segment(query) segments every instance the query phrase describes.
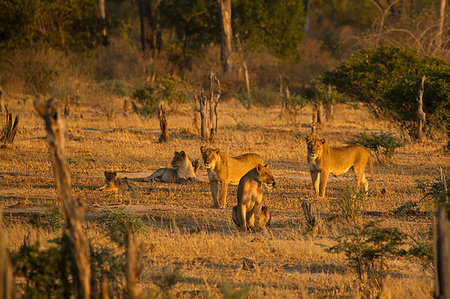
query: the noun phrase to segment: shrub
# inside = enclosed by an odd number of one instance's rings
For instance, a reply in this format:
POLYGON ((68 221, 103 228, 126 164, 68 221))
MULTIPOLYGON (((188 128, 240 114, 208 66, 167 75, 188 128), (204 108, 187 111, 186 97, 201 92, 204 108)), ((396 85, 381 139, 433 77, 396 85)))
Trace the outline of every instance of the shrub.
POLYGON ((396 228, 383 228, 378 226, 376 222, 371 222, 367 224, 346 236, 337 237, 338 244, 325 250, 334 253, 344 253, 349 261, 351 267, 355 269, 360 280, 367 278, 373 279, 379 286, 384 276, 385 259, 391 256, 400 256, 406 253, 401 247, 404 243, 406 236, 396 228))
MULTIPOLYGON (((180 273, 180 268, 164 267, 160 272, 156 274, 151 277, 153 282, 154 283, 159 287, 160 291, 164 294, 165 298, 171 298, 170 294, 169 293, 172 288, 179 282, 181 282, 183 278, 181 274, 180 273)), ((155 297, 159 296, 158 295, 157 293, 155 297)))
POLYGON ((342 191, 342 192, 335 201, 334 203, 338 208, 342 215, 345 219, 355 221, 362 213, 364 207, 366 203, 366 197, 364 191, 355 192, 353 188, 349 186, 345 186, 342 191))
MULTIPOLYGON (((445 204, 445 198, 444 189, 442 185, 443 183, 441 180, 440 176, 435 178, 435 179, 431 181, 421 180, 416 180, 416 188, 422 191, 424 194, 423 198, 425 199, 428 198, 434 201, 435 204, 445 204)), ((450 182, 449 177, 450 173, 445 173, 445 177, 447 188, 447 198, 449 198, 450 194, 448 186, 450 186, 450 182)), ((450 204, 448 201, 446 204, 447 217, 450 219, 450 204)))
POLYGON ((164 101, 168 104, 177 103, 183 103, 187 102, 187 98, 185 92, 188 87, 183 81, 172 76, 166 77, 158 77, 155 84, 151 85, 146 85, 145 87, 136 89, 132 96, 135 101, 131 102, 136 113, 146 117, 150 117, 156 114, 160 102, 164 101))
POLYGON ((37 226, 46 228, 50 230, 55 231, 63 227, 64 225, 64 217, 60 206, 56 204, 52 203, 47 203, 44 207, 44 214, 33 214, 29 221, 30 223, 37 226))
POLYGON ((448 118, 450 107, 450 64, 443 60, 432 57, 421 57, 416 50, 402 48, 394 46, 382 46, 374 49, 366 49, 353 54, 336 69, 325 73, 318 78, 322 83, 336 86, 337 90, 350 96, 359 101, 366 102, 372 107, 376 107, 378 112, 388 118, 398 121, 407 128, 411 128, 412 124, 416 121, 416 114, 417 110, 416 95, 421 83, 421 78, 424 74, 426 78, 423 98, 424 104, 424 110, 436 126, 446 129, 448 125, 448 118))
POLYGON ((387 158, 392 158, 397 148, 404 146, 404 142, 400 139, 396 137, 390 132, 381 131, 380 133, 374 133, 368 134, 364 132, 346 141, 347 144, 352 145, 358 144, 370 149, 379 154, 380 148, 385 149, 380 153, 387 158))
POLYGON ((121 245, 125 244, 124 243, 124 239, 128 229, 130 229, 136 232, 139 232, 144 230, 146 226, 142 220, 138 217, 134 215, 127 213, 122 209, 113 211, 107 210, 103 211, 99 221, 105 225, 107 230, 107 234, 110 238, 112 240, 121 245))

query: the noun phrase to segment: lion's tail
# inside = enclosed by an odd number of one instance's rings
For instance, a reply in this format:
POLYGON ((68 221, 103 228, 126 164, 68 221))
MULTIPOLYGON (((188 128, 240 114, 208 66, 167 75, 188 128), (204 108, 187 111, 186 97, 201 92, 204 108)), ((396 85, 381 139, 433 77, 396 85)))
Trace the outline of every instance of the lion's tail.
POLYGON ((369 155, 369 157, 368 161, 370 173, 374 183, 377 191, 380 190, 381 194, 385 194, 387 189, 383 188, 380 189, 376 181, 373 170, 373 160, 372 156, 369 155))

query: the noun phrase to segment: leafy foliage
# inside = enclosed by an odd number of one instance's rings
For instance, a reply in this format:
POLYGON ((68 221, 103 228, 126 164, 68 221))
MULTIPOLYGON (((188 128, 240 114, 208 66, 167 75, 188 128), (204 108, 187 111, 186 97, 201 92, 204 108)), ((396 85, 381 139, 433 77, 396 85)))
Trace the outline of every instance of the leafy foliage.
MULTIPOLYGON (((440 176, 438 176, 432 181, 420 180, 416 180, 416 188, 420 190, 424 193, 424 199, 427 198, 434 200, 435 204, 441 204, 445 203, 445 196, 443 187, 442 182, 440 176)), ((450 181, 449 177, 450 173, 446 172, 445 175, 445 179, 447 187, 447 198, 449 198, 450 194, 448 186, 450 186, 450 181)), ((450 219, 450 204, 448 201, 446 204, 447 217, 450 219)))
POLYGON ((440 59, 431 57, 422 57, 414 50, 391 46, 382 46, 375 49, 366 49, 353 54, 336 69, 325 73, 318 79, 325 84, 332 84, 341 92, 349 95, 359 100, 370 104, 379 108, 382 114, 394 120, 401 121, 407 126, 416 119, 417 104, 416 99, 416 94, 419 89, 422 75, 426 76, 423 99, 424 103, 424 110, 436 126, 447 128, 448 124, 448 115, 450 115, 450 64, 440 59))
POLYGON ((404 243, 406 236, 396 228, 383 228, 378 226, 376 222, 370 222, 347 236, 337 238, 338 244, 327 249, 328 252, 337 253, 344 253, 349 261, 351 267, 355 269, 360 279, 363 279, 365 275, 380 281, 383 276, 383 270, 385 266, 385 259, 390 256, 404 255, 405 251, 401 247, 404 243))
POLYGON ((365 132, 363 132, 356 136, 346 141, 347 144, 352 145, 358 144, 370 149, 376 152, 378 151, 380 147, 384 149, 382 153, 385 157, 390 158, 394 155, 396 149, 400 147, 404 146, 404 142, 400 138, 396 137, 390 132, 381 131, 380 133, 373 133, 369 134, 365 132))
POLYGON ((334 203, 338 208, 340 210, 341 214, 345 219, 355 221, 362 213, 364 207, 366 203, 366 197, 364 191, 359 190, 356 194, 353 188, 349 186, 345 186, 342 191, 342 192, 335 201, 334 203))
POLYGON ((44 206, 44 214, 33 214, 30 219, 30 223, 34 225, 47 228, 54 231, 58 230, 64 226, 64 217, 60 206, 53 203, 49 203, 44 206))
POLYGON ((103 223, 106 227, 108 236, 114 241, 122 246, 124 243, 124 238, 128 228, 136 232, 143 231, 146 226, 144 222, 139 218, 132 214, 125 212, 123 208, 119 210, 113 210, 115 211, 107 210, 103 211, 99 221, 103 223))
POLYGON ((72 256, 69 249, 67 240, 63 239, 59 247, 54 246, 44 250, 40 249, 39 242, 30 245, 26 240, 17 252, 12 254, 12 261, 15 271, 15 277, 25 277, 24 297, 29 298, 38 298, 45 294, 49 297, 62 298, 70 298, 74 291, 72 274, 72 256))
MULTIPOLYGON (((184 279, 183 278, 180 272, 180 268, 163 267, 161 271, 162 272, 160 272, 152 276, 152 281, 159 287, 161 292, 164 294, 165 298, 170 298, 170 294, 169 293, 172 288, 179 282, 180 282, 184 279)), ((157 293, 155 297, 158 295, 157 293)))
POLYGON ((136 89, 132 96, 135 101, 132 102, 135 112, 146 117, 150 117, 156 114, 160 102, 164 101, 168 103, 169 105, 175 102, 180 103, 188 102, 185 92, 186 88, 186 84, 181 80, 172 76, 168 76, 166 77, 158 77, 155 84, 146 86, 143 88, 136 89))
POLYGON ((48 46, 65 50, 82 50, 96 48, 103 40, 101 33, 102 20, 98 17, 96 1, 90 0, 69 1, 59 0, 52 1, 34 0, 8 0, 0 2, 0 49, 34 48, 44 46, 48 46))
POLYGON ((305 36, 303 30, 304 22, 303 5, 303 1, 297 0, 291 0, 273 1, 266 0, 262 1, 238 1, 233 5, 234 29, 249 45, 252 49, 259 50, 266 49, 282 59, 295 61, 299 59, 299 47, 305 36))

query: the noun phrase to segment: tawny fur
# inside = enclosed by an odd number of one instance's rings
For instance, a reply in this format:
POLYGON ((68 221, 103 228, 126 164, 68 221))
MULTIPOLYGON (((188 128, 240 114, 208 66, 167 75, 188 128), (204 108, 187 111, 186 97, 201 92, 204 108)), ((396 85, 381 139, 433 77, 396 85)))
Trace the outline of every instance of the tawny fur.
MULTIPOLYGON (((317 196, 322 199, 325 194, 325 190, 329 174, 339 175, 343 174, 352 169, 355 175, 356 181, 356 191, 359 191, 362 182, 365 192, 367 192, 369 185, 365 175, 365 169, 368 163, 370 172, 376 188, 378 187, 373 174, 373 160, 368 150, 362 146, 358 145, 335 148, 327 147, 325 139, 319 139, 314 136, 306 137, 308 166, 310 171, 313 187, 317 196)), ((384 189, 380 191, 384 193, 384 189)))
POLYGON ((198 162, 192 163, 187 154, 183 151, 179 152, 175 151, 173 159, 171 164, 174 168, 161 168, 157 170, 151 175, 143 179, 145 181, 153 181, 171 183, 188 183, 196 181, 196 167, 193 166, 198 164, 198 162))
POLYGON ((137 190, 138 188, 137 186, 130 182, 129 182, 127 178, 116 178, 117 174, 115 171, 106 171, 104 172, 105 178, 105 184, 97 189, 97 190, 102 191, 109 191, 117 193, 121 193, 124 191, 128 191, 137 190))
POLYGON ((238 184, 240 179, 250 170, 254 168, 258 164, 264 164, 263 158, 259 155, 251 153, 244 154, 236 157, 229 157, 218 149, 206 148, 202 146, 200 149, 205 166, 207 171, 215 207, 226 207, 226 200, 228 188, 228 184, 238 184), (218 197, 219 181, 221 185, 220 204, 218 197))
POLYGON ((265 185, 269 188, 275 187, 275 179, 266 166, 259 164, 254 168, 252 169, 240 179, 237 194, 237 207, 233 208, 233 219, 240 229, 244 231, 250 228, 253 229, 258 229, 266 227, 270 224, 270 214, 267 208, 264 209, 262 205, 263 193, 263 185, 265 185))

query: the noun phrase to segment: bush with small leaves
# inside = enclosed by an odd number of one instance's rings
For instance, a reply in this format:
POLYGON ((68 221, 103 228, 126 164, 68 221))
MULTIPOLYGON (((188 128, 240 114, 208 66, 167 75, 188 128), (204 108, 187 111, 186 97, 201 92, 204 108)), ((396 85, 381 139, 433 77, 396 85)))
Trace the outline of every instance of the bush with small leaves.
POLYGON ((103 211, 99 221, 104 224, 107 230, 107 235, 114 241, 120 245, 124 245, 124 238, 128 228, 136 232, 144 231, 147 225, 138 217, 134 215, 128 213, 124 211, 124 208, 119 210, 107 210, 103 211))
POLYGON ((390 132, 381 131, 380 133, 369 133, 363 132, 356 136, 346 141, 347 144, 352 145, 358 144, 370 149, 377 153, 379 152, 381 147, 383 150, 381 153, 383 156, 389 159, 394 155, 396 149, 404 146, 404 142, 399 138, 395 136, 390 132))

